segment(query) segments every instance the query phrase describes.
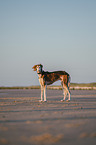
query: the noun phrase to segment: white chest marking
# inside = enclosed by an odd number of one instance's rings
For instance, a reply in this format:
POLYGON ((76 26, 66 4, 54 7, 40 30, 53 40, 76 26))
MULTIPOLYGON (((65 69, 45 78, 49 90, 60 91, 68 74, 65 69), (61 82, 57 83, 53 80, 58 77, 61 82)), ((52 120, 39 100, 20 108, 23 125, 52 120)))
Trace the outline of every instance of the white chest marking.
POLYGON ((41 74, 37 75, 39 76, 39 81, 40 85, 42 85, 43 87, 44 83, 43 78, 42 79, 41 74))

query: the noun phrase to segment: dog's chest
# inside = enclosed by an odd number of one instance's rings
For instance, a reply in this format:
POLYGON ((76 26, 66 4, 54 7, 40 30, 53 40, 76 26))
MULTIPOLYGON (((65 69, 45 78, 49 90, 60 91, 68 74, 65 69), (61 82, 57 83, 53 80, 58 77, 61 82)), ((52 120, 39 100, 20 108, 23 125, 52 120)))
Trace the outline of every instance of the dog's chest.
POLYGON ((40 85, 44 85, 44 79, 43 79, 41 74, 39 74, 39 81, 40 85))

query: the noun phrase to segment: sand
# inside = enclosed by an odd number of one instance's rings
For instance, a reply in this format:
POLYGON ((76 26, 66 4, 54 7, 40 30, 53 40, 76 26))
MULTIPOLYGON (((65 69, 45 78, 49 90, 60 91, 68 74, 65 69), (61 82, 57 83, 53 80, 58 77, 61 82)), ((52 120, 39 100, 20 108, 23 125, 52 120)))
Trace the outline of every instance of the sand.
POLYGON ((71 90, 71 101, 69 102, 61 102, 62 97, 62 90, 47 90, 47 102, 43 103, 39 103, 40 95, 40 90, 38 89, 33 89, 31 90, 0 90, 0 145, 52 145, 87 145, 91 145, 89 144, 95 145, 96 143, 96 90, 71 90))

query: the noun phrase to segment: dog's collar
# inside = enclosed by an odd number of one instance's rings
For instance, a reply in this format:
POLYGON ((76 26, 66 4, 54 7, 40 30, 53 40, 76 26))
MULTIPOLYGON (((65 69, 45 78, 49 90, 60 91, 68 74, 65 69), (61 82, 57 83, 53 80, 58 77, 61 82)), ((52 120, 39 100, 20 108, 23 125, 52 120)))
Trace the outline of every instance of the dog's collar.
POLYGON ((42 75, 46 72, 43 71, 36 74, 40 75, 41 74, 42 75))
POLYGON ((43 72, 45 71, 42 71, 36 74, 40 74, 43 75, 43 72))
POLYGON ((38 74, 42 74, 41 71, 40 73, 36 73, 38 74))

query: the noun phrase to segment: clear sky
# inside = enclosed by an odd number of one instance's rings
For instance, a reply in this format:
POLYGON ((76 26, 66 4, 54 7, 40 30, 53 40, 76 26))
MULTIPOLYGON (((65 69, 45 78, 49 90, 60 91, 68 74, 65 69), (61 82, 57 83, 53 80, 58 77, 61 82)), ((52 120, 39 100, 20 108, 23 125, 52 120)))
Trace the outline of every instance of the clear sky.
POLYGON ((24 86, 39 85, 38 78, 36 72, 32 71, 32 66, 36 64, 40 63, 44 65, 44 70, 48 71, 63 70, 67 71, 71 76, 71 82, 81 83, 85 83, 96 82, 96 0, 0 0, 0 86, 24 86))

